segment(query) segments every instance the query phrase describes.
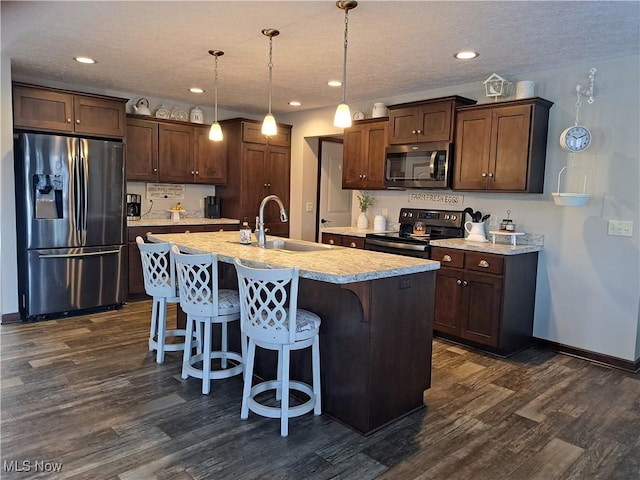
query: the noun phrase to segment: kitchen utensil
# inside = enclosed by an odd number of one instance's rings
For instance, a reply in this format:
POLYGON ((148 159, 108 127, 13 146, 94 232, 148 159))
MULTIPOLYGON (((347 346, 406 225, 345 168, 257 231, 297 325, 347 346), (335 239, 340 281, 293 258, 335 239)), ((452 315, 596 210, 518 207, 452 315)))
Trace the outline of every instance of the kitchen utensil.
POLYGON ((484 243, 488 242, 485 234, 484 223, 467 221, 464 225, 465 229, 469 234, 466 240, 472 242, 484 243))
POLYGON ((136 102, 133 106, 133 107, 135 114, 142 115, 150 115, 149 102, 146 98, 141 98, 136 101, 136 102))
POLYGON ((481 222, 485 222, 489 217, 490 219, 490 214, 487 214, 483 216, 481 220, 481 222))

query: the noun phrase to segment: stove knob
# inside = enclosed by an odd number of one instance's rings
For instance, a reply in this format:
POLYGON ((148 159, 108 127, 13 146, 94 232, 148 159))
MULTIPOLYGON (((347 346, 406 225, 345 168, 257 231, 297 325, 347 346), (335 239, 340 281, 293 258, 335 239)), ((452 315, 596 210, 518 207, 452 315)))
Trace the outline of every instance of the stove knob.
POLYGON ((449 216, 450 218, 449 214, 445 214, 444 217, 445 220, 449 220, 449 216))
POLYGON ((451 215, 451 217, 450 217, 452 221, 454 221, 458 218, 457 217, 456 215, 451 215))

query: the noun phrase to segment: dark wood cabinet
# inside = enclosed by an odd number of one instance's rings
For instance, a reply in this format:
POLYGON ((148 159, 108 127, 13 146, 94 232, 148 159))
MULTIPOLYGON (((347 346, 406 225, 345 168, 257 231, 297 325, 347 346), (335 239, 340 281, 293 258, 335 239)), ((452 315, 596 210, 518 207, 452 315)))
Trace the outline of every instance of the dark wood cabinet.
MULTIPOLYGON (((226 139, 228 161, 234 166, 229 170, 226 186, 216 189, 216 195, 223 199, 225 215, 233 218, 246 219, 253 228, 262 198, 272 194, 277 195, 282 201, 288 213, 290 201, 290 170, 291 152, 290 148, 291 126, 278 124, 278 134, 269 138, 261 134, 261 122, 247 119, 234 119, 220 122, 226 139)), ((279 208, 275 202, 269 202, 266 206, 264 213, 265 226, 268 234, 289 237, 289 223, 281 222, 279 208)))
POLYGON ((388 119, 373 119, 354 122, 353 126, 344 130, 343 149, 343 168, 342 185, 344 189, 384 189, 384 172, 385 154, 388 138, 388 119))
POLYGON ((432 247, 432 259, 441 262, 441 267, 437 272, 434 323, 434 332, 438 335, 501 355, 510 355, 530 344, 532 338, 537 266, 537 252, 514 255, 499 255, 437 247, 432 247))
POLYGON ((352 248, 364 249, 365 243, 365 238, 356 236, 336 234, 332 233, 326 233, 322 232, 322 243, 327 244, 347 247, 352 248))
POLYGON ((220 185, 226 183, 227 167, 225 142, 214 142, 208 139, 209 126, 172 121, 151 119, 147 117, 128 115, 127 121, 126 157, 127 161, 127 180, 156 182, 210 184, 220 185))
POLYGON ((540 98, 534 98, 457 108, 457 116, 453 186, 453 190, 477 190, 539 193, 543 192, 549 110, 553 103, 540 98))
POLYGON ((14 127, 42 131, 58 132, 100 137, 123 138, 125 134, 125 104, 128 99, 87 94, 25 84, 13 83, 13 99, 14 127))
POLYGON ((430 142, 453 142, 455 111, 458 106, 476 104, 475 100, 457 96, 454 96, 389 106, 389 144, 400 144, 430 142))

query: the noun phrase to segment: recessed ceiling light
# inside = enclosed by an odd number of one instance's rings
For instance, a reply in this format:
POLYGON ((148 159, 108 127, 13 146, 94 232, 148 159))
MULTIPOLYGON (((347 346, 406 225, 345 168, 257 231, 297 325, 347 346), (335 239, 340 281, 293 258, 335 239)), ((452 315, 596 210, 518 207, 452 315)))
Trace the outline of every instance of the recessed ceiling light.
POLYGON ((199 94, 204 93, 204 90, 201 88, 196 87, 193 87, 189 88, 189 90, 191 93, 195 93, 199 94))
POLYGON ((473 59, 479 56, 480 55, 476 52, 470 51, 461 51, 454 54, 454 58, 464 60, 473 59))
POLYGON ((289 104, 290 106, 294 106, 297 107, 302 105, 302 103, 298 101, 290 101, 289 104))
POLYGON ((332 87, 340 87, 342 86, 342 82, 340 81, 332 80, 328 82, 328 85, 332 87))
POLYGON ((78 57, 74 57, 74 60, 80 63, 89 64, 94 64, 97 62, 93 59, 88 57, 84 57, 80 56, 78 57))

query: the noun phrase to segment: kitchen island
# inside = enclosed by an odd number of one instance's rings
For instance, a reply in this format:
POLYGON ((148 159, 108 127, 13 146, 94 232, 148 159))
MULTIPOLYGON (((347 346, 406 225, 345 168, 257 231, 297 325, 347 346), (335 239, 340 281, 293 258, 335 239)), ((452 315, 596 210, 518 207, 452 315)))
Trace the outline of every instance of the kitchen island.
MULTIPOLYGON (((299 306, 317 313, 322 319, 320 338, 323 413, 365 435, 370 434, 387 424, 423 406, 423 391, 430 387, 432 336, 436 271, 439 267, 439 262, 376 252, 302 242, 319 248, 312 251, 295 251, 259 248, 254 245, 240 245, 237 232, 149 235, 148 240, 156 242, 172 242, 188 253, 217 252, 220 264, 221 286, 236 287, 237 283, 233 260, 236 256, 249 266, 273 268, 298 266, 300 270, 299 306)), ((292 357, 291 373, 293 378, 310 382, 310 353, 302 350, 292 357)), ((270 352, 260 351, 258 371, 270 376, 275 373, 275 356, 270 352)))

